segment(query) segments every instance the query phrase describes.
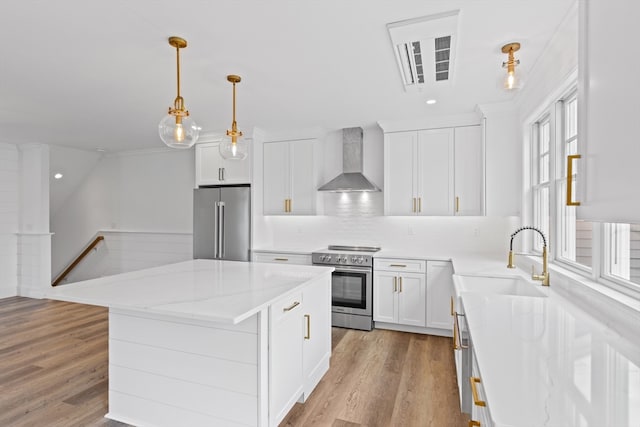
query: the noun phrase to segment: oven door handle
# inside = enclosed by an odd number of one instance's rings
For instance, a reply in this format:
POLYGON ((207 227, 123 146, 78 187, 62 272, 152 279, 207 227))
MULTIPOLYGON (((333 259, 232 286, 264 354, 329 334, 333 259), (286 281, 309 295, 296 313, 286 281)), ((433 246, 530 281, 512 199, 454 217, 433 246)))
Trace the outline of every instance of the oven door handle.
POLYGON ((339 266, 333 266, 335 272, 358 272, 369 273, 373 270, 369 267, 359 267, 339 266))

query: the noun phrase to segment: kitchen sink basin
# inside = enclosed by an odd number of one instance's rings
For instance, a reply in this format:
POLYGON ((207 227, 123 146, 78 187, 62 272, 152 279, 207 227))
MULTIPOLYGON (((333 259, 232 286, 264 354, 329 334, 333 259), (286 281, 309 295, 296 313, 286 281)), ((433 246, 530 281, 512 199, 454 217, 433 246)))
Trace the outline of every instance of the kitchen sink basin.
POLYGON ((474 276, 454 275, 454 285, 457 295, 467 292, 490 294, 537 297, 546 297, 546 294, 538 283, 533 283, 520 276, 474 276))

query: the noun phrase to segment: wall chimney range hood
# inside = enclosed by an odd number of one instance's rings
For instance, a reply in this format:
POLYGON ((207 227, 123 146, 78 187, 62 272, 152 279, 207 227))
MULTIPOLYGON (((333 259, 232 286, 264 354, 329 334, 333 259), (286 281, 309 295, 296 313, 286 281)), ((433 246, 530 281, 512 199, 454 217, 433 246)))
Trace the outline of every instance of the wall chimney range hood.
POLYGON ((343 173, 333 179, 319 188, 318 191, 337 192, 377 192, 382 191, 378 187, 362 174, 363 166, 363 129, 359 127, 353 128, 346 128, 342 130, 343 134, 343 173))

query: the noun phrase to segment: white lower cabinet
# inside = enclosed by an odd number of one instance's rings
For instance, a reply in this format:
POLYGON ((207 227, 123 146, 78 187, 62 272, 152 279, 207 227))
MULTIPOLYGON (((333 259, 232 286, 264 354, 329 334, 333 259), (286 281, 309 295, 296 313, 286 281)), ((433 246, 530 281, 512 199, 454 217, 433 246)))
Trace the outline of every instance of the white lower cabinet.
POLYGON ((303 401, 305 401, 329 368, 331 352, 331 328, 326 325, 331 325, 331 290, 323 281, 309 286, 303 290, 303 298, 304 302, 303 315, 303 401))
POLYGON ((482 384, 482 379, 480 376, 475 355, 472 351, 472 372, 471 376, 468 380, 470 381, 472 393, 472 402, 471 419, 469 424, 470 426, 493 427, 494 425, 493 421, 490 415, 489 409, 482 384))
POLYGON ((426 327, 426 283, 424 271, 425 261, 393 259, 375 259, 374 266, 373 317, 375 322, 381 322, 412 326, 426 327))
POLYGON ((326 281, 318 281, 305 287, 303 291, 281 299, 270 307, 270 325, 271 330, 269 346, 269 373, 269 413, 270 425, 277 426, 297 401, 305 401, 328 370, 331 352, 330 287, 326 281))
POLYGON ((432 328, 452 330, 450 301, 454 293, 452 276, 453 272, 452 262, 447 261, 427 261, 427 317, 426 326, 432 328))
POLYGON ((281 299, 270 307, 270 326, 271 330, 269 342, 269 389, 269 411, 270 425, 275 426, 280 422, 299 398, 303 390, 303 354, 302 339, 303 335, 302 310, 302 292, 281 299))
POLYGON ((259 251, 254 251, 252 254, 252 261, 254 262, 273 263, 306 265, 312 265, 312 258, 311 253, 274 252, 259 251))
POLYGON ((452 330, 450 300, 453 293, 453 283, 452 279, 453 269, 451 261, 432 261, 413 259, 376 258, 374 262, 373 319, 377 322, 415 327, 424 329, 406 329, 407 331, 449 336, 452 330))

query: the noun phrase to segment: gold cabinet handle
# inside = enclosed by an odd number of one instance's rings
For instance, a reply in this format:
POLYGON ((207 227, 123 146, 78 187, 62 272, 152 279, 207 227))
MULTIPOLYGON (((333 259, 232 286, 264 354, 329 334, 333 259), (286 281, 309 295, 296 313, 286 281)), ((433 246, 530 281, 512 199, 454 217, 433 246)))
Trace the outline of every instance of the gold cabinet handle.
POLYGON ((458 348, 464 349, 468 349, 470 347, 467 345, 463 345, 460 333, 459 320, 459 316, 464 316, 464 314, 460 314, 456 312, 454 314, 454 332, 456 333, 458 340, 458 345, 457 343, 458 348))
POLYGON ((416 201, 417 201, 415 197, 413 199, 413 211, 415 214, 417 210, 416 207, 416 201))
POLYGON ((481 422, 479 421, 474 420, 470 420, 468 424, 468 427, 481 427, 481 422))
POLYGON ((288 199, 289 201, 289 213, 293 212, 292 211, 292 199, 288 199))
POLYGON ((397 292, 397 277, 394 277, 393 280, 394 292, 397 292))
POLYGON ((567 206, 580 206, 580 201, 573 201, 572 193, 573 181, 573 160, 577 159, 581 159, 580 153, 575 155, 567 155, 567 180, 566 203, 567 206))
POLYGON ((304 315, 306 322, 306 333, 304 337, 305 340, 310 340, 310 315, 306 314, 304 315))
POLYGON ((284 199, 284 212, 287 213, 288 211, 288 199, 284 199))
POLYGON ((452 295, 450 298, 450 313, 452 317, 454 314, 454 299, 452 295))
POLYGON ((422 212, 422 208, 421 197, 419 197, 418 200, 418 212, 420 213, 422 212))
MULTIPOLYGON (((453 325, 453 350, 457 350, 459 349, 458 342, 458 336, 457 338, 458 333, 455 320, 454 320, 453 325)), ((453 313, 454 319, 455 319, 456 313, 453 313)))
POLYGON ((288 307, 283 308, 283 312, 288 312, 292 310, 301 304, 299 303, 301 302, 296 301, 288 307))
POLYGON ((486 406, 486 402, 479 399, 478 390, 477 392, 476 384, 481 382, 481 380, 479 377, 475 377, 471 376, 469 379, 474 403, 477 406, 482 406, 482 407, 486 406))
POLYGON ((399 277, 399 291, 401 294, 402 290, 402 277, 399 277))
POLYGON ((396 267, 401 268, 405 268, 408 266, 405 264, 390 264, 389 267, 396 267))
POLYGON ((274 258, 274 261, 281 261, 285 262, 289 260, 288 258, 274 258))
POLYGON ((460 203, 460 199, 457 195, 456 197, 455 202, 455 212, 458 213, 459 211, 460 203))

